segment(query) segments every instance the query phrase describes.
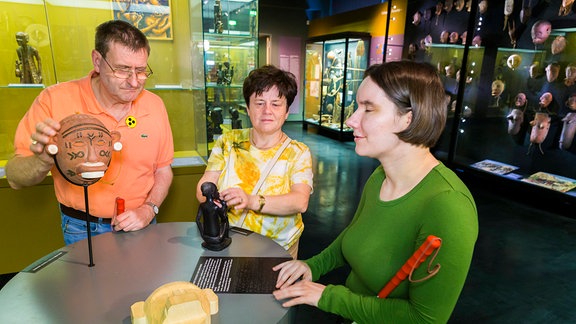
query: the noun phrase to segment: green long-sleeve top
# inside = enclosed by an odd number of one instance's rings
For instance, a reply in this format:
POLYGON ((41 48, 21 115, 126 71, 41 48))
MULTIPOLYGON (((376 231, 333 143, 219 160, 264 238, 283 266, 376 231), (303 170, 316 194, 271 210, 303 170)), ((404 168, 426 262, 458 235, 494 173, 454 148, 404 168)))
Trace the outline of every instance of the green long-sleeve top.
MULTIPOLYGON (((367 182, 353 220, 335 240, 332 244, 319 254, 305 261, 311 268, 314 280, 333 269, 349 264, 352 269, 344 285, 327 285, 317 305, 322 310, 340 315, 359 323, 444 323, 448 321, 463 287, 469 269, 478 231, 477 210, 471 193, 458 177, 441 162, 411 191, 399 199, 383 202, 378 197, 385 175, 381 166, 375 170, 367 182), (377 294, 421 245, 430 234, 442 238, 442 244, 432 265, 439 264, 440 270, 429 279, 419 282, 409 282, 408 277, 385 299, 378 298, 377 294)), ((411 274, 414 281, 427 276, 430 257, 411 274)))

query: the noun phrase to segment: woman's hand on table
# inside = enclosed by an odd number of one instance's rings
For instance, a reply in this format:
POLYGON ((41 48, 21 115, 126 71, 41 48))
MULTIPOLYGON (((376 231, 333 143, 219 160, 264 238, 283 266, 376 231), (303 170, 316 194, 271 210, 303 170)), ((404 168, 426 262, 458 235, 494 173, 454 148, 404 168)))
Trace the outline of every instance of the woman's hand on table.
POLYGON ((325 287, 324 285, 313 282, 311 270, 307 264, 301 261, 293 260, 284 262, 273 267, 273 271, 279 271, 278 277, 276 285, 277 290, 272 293, 277 300, 289 299, 281 305, 284 307, 288 307, 300 304, 307 304, 316 307, 325 287))

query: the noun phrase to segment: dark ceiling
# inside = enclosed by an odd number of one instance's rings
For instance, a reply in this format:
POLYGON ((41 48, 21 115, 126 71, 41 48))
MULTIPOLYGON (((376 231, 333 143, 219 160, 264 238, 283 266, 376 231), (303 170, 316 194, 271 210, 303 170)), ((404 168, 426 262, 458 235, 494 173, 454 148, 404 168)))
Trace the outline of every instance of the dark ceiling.
POLYGON ((309 8, 307 0, 259 0, 259 6, 262 7, 282 8, 299 9, 305 10, 309 8))

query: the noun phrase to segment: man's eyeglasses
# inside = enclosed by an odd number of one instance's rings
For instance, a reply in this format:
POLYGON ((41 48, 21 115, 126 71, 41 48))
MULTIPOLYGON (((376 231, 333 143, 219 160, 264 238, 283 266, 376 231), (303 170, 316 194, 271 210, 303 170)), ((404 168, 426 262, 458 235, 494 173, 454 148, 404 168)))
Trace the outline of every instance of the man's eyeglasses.
POLYGON ((113 73, 114 77, 118 78, 119 79, 127 79, 131 78, 133 74, 135 74, 138 80, 145 80, 150 77, 153 73, 153 72, 149 65, 147 63, 147 67, 146 70, 130 69, 120 69, 112 67, 109 62, 105 59, 104 55, 100 54, 113 73))

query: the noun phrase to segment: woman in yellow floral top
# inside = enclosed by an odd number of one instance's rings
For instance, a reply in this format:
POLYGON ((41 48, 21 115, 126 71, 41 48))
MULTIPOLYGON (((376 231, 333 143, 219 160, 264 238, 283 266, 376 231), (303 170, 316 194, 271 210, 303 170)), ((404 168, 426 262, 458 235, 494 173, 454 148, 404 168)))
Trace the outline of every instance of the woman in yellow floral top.
POLYGON ((215 142, 204 174, 198 183, 196 196, 200 202, 205 201, 200 189, 201 183, 210 182, 217 184, 221 197, 229 207, 228 215, 231 226, 238 226, 269 237, 285 248, 295 259, 297 256, 298 242, 304 228, 301 213, 306 211, 313 186, 312 162, 309 148, 305 144, 290 139, 281 129, 289 114, 289 108, 297 93, 297 84, 293 74, 279 69, 271 65, 267 65, 250 72, 243 85, 243 94, 248 108, 247 111, 253 128, 228 131, 215 142), (281 153, 256 193, 252 193, 268 163, 282 147, 288 138, 289 144, 281 153), (246 211, 246 218, 241 219, 246 211))

